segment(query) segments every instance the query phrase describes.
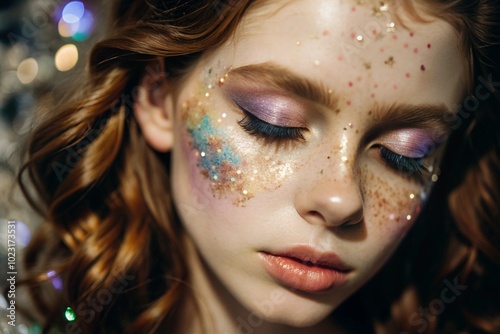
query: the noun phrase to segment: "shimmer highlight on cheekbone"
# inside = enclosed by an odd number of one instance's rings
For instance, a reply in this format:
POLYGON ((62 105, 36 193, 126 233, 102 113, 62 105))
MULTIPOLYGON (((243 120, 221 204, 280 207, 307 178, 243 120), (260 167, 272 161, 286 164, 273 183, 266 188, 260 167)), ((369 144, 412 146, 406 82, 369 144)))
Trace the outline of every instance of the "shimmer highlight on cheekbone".
MULTIPOLYGON (((293 173, 291 164, 281 161, 270 155, 263 155, 261 150, 252 150, 247 147, 243 150, 234 138, 240 131, 236 122, 228 117, 229 109, 219 111, 215 109, 212 95, 219 89, 219 85, 208 84, 201 80, 197 91, 193 96, 183 103, 183 119, 188 135, 189 145, 201 175, 209 181, 215 198, 231 198, 234 205, 241 205, 261 191, 270 191, 279 188, 282 180, 293 173)), ((242 140, 254 140, 244 135, 242 129, 242 140)), ((218 82, 219 78, 208 81, 218 82)))

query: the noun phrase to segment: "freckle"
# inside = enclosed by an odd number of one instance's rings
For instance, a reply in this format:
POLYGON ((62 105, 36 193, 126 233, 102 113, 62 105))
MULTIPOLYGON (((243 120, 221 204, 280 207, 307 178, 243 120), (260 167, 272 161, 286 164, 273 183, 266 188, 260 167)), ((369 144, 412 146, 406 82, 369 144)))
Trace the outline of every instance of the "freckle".
POLYGON ((406 73, 405 76, 406 78, 410 78, 411 74, 410 76, 410 73, 406 73))
POLYGON ((377 30, 375 29, 373 29, 372 32, 373 35, 377 35, 377 30))
POLYGON ((372 97, 370 98, 375 98, 375 94, 373 93, 372 92, 370 96, 372 97))
POLYGON ((344 60, 343 59, 342 55, 340 55, 336 58, 340 61, 344 60))
POLYGON ((431 44, 429 44, 431 43, 427 44, 427 48, 430 49, 431 48, 431 44))
POLYGON ((356 12, 356 7, 352 7, 351 10, 352 12, 356 12))
POLYGON ((359 130, 356 130, 355 133, 358 134, 359 132, 359 130))
POLYGON ((345 103, 349 106, 351 105, 351 100, 349 100, 345 103))
POLYGON ((378 84, 374 84, 374 88, 378 88, 380 86, 378 84))
POLYGON ((359 83, 362 79, 362 78, 363 77, 359 76, 356 78, 359 83))
POLYGON ((422 64, 420 68, 422 70, 420 71, 425 71, 426 69, 425 65, 422 64))
POLYGON ((325 36, 329 35, 329 31, 328 30, 324 30, 322 33, 323 36, 325 36))
POLYGON ((327 156, 327 159, 330 159, 330 156, 327 156))
POLYGON ((340 113, 340 109, 336 109, 335 112, 336 114, 340 113))
POLYGON ((414 48, 413 51, 414 53, 418 53, 418 48, 414 48))
POLYGON ((345 131, 348 129, 345 127, 342 129, 345 131))
POLYGON ((371 115, 372 114, 372 110, 371 109, 368 113, 368 115, 371 115))
POLYGON ((394 91, 395 90, 399 89, 398 88, 398 87, 395 83, 393 86, 394 91))
POLYGON ((393 40, 397 40, 398 39, 397 35, 393 35, 392 38, 393 40))
POLYGON ((409 47, 408 43, 404 43, 404 48, 408 48, 409 47))
POLYGON ((350 80, 348 83, 349 88, 350 87, 354 86, 353 85, 353 84, 350 80))

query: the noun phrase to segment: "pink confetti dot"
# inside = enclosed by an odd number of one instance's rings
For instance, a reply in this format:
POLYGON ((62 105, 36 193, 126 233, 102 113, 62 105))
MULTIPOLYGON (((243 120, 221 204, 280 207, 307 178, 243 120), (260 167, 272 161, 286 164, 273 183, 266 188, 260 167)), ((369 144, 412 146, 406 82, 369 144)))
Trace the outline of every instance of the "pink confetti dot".
POLYGON ((411 31, 409 35, 411 36, 409 37, 411 37, 415 36, 414 35, 413 31, 412 33, 411 31))
POLYGON ((408 48, 409 47, 408 43, 404 43, 404 48, 408 48))
POLYGON ((348 83, 349 88, 350 87, 354 86, 353 85, 353 84, 350 80, 348 83))
POLYGON ((431 44, 429 44, 431 43, 427 44, 427 48, 430 49, 431 48, 431 44))
POLYGON ((413 51, 414 53, 418 53, 418 48, 414 48, 413 51))
POLYGON ((349 107, 351 104, 351 100, 347 100, 346 103, 349 107))
POLYGON ((410 76, 410 73, 406 73, 405 76, 406 78, 410 78, 411 74, 410 76))
POLYGON ((374 88, 378 88, 380 86, 378 84, 374 84, 374 88))
POLYGON ((372 97, 370 98, 375 98, 375 94, 373 93, 372 92, 370 96, 372 97))

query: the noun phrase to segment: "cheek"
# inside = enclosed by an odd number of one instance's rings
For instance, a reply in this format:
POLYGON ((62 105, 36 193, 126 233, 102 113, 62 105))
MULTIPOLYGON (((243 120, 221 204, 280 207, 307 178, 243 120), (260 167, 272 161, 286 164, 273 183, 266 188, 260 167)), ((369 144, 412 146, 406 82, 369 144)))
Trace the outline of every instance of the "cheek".
POLYGON ((420 211, 422 202, 423 186, 408 180, 394 176, 388 179, 385 171, 380 172, 383 176, 377 175, 377 170, 365 168, 362 172, 362 183, 363 195, 365 199, 365 218, 368 225, 374 230, 373 233, 381 236, 382 240, 399 240, 405 235, 416 219, 420 211))
POLYGON ((235 112, 222 107, 216 107, 224 103, 213 98, 215 86, 200 84, 199 92, 182 104, 182 125, 181 136, 183 155, 188 164, 188 172, 190 179, 209 189, 210 197, 217 199, 230 200, 235 206, 244 206, 246 202, 261 192, 274 190, 280 187, 283 180, 291 175, 293 171, 291 163, 275 157, 272 153, 265 154, 257 140, 240 130, 235 112))

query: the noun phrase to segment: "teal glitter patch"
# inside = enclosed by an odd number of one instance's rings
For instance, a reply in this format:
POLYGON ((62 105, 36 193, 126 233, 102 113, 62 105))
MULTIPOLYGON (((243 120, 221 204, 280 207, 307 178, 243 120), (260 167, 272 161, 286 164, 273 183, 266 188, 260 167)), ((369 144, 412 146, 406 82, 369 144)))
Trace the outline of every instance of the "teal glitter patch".
POLYGON ((191 135, 193 148, 198 151, 199 157, 198 166, 204 170, 212 180, 225 181, 229 180, 228 169, 233 169, 240 163, 240 159, 233 151, 224 139, 225 135, 221 129, 214 127, 208 115, 202 115, 198 124, 192 127, 188 127, 188 131, 191 135))

